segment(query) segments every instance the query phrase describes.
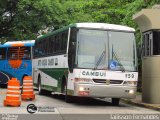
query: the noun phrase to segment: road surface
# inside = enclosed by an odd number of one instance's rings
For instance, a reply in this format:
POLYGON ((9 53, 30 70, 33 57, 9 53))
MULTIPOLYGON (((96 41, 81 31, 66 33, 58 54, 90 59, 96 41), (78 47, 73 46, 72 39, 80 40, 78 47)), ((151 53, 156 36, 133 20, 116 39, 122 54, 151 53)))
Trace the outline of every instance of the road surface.
POLYGON ((66 103, 64 100, 64 96, 46 95, 41 95, 41 96, 37 94, 37 91, 35 91, 36 97, 36 99, 32 101, 22 101, 20 107, 15 107, 3 106, 3 102, 5 98, 6 94, 6 89, 4 88, 0 88, 0 119, 6 120, 3 118, 12 117, 16 119, 14 120, 20 120, 24 118, 27 118, 23 120, 33 119, 38 120, 44 119, 42 120, 86 120, 95 120, 120 119, 126 117, 135 119, 134 117, 138 118, 142 118, 147 117, 143 115, 152 115, 148 117, 154 117, 159 120, 160 116, 160 112, 149 109, 136 106, 127 104, 121 101, 119 106, 112 106, 110 100, 108 99, 93 99, 89 98, 84 100, 79 101, 79 99, 74 103, 66 103), (33 104, 37 107, 37 111, 36 109, 33 114, 28 113, 27 108, 28 104, 33 104))

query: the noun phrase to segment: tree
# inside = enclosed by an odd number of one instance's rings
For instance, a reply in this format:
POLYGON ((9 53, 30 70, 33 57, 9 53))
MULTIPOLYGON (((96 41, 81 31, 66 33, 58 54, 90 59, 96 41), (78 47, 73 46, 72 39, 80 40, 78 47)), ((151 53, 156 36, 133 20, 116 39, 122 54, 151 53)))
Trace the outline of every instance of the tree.
POLYGON ((35 39, 39 30, 53 28, 49 30, 55 29, 54 30, 62 27, 72 23, 83 22, 98 22, 118 24, 126 25, 132 27, 136 28, 137 44, 139 43, 140 39, 140 32, 137 25, 132 19, 133 14, 134 14, 144 8, 150 7, 155 4, 160 2, 160 0, 97 0, 60 0, 1 0, 0 3, 0 36, 1 40, 10 39, 16 39, 16 38, 20 40, 25 39, 35 39))
POLYGON ((4 37, 6 35, 11 34, 10 31, 12 31, 13 26, 14 28, 13 24, 13 21, 15 17, 16 10, 18 2, 18 0, 11 1, 11 0, 10 1, 2 0, 0 3, 0 37, 4 37))
POLYGON ((132 20, 132 16, 137 12, 144 8, 149 8, 155 4, 159 4, 160 2, 160 0, 102 0, 94 1, 96 0, 91 0, 87 2, 86 3, 84 6, 85 13, 86 13, 90 14, 93 19, 94 22, 99 22, 108 23, 117 24, 126 25, 132 27, 136 29, 136 36, 137 44, 140 44, 141 37, 139 28, 136 23, 132 20))
POLYGON ((25 39, 35 39, 39 30, 49 27, 54 26, 54 28, 58 28, 61 24, 62 23, 61 19, 62 20, 59 16, 61 15, 61 7, 58 1, 59 0, 35 0, 37 1, 31 0, 7 0, 9 1, 4 0, 2 2, 1 0, 0 16, 1 14, 0 21, 0 38, 16 39, 16 38, 20 40, 25 39))
POLYGON ((63 21, 64 19, 63 25, 67 25, 72 23, 85 22, 90 22, 94 21, 91 15, 87 13, 85 13, 86 11, 84 9, 85 5, 87 2, 88 1, 80 0, 68 0, 66 1, 64 0, 60 2, 61 4, 62 7, 63 5, 63 21))

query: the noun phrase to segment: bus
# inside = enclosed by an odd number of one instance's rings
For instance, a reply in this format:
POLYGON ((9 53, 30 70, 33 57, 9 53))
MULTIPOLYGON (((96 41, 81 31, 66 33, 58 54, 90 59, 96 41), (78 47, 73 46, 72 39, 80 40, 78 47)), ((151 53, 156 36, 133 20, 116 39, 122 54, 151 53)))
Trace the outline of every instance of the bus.
POLYGON ((46 90, 51 92, 60 93, 65 95, 65 101, 70 102, 76 97, 82 97, 105 98, 107 97, 112 99, 113 105, 118 105, 120 98, 134 98, 136 90, 137 84, 138 75, 137 70, 137 58, 135 38, 134 34, 135 30, 132 28, 126 26, 110 24, 102 23, 75 23, 42 36, 36 39, 34 48, 33 57, 33 73, 34 85, 37 86, 39 94, 44 94, 46 90))
POLYGON ((7 81, 13 77, 17 78, 20 82, 22 86, 24 76, 31 76, 32 74, 32 60, 31 62, 32 56, 32 49, 34 45, 35 40, 27 40, 23 41, 9 41, 3 44, 0 44, 0 83, 1 85, 5 85, 9 82, 7 81))

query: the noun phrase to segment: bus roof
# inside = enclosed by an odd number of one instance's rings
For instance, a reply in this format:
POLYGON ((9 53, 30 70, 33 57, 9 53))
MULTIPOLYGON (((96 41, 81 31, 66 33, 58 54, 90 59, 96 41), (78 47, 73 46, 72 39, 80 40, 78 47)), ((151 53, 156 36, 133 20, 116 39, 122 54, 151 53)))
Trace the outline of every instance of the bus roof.
POLYGON ((19 46, 34 46, 35 40, 23 40, 21 41, 9 41, 1 45, 0 46, 1 47, 6 47, 19 46))
POLYGON ((121 25, 110 24, 104 23, 73 23, 75 24, 71 24, 67 26, 62 28, 49 33, 44 35, 37 38, 36 40, 38 40, 48 37, 57 33, 62 32, 68 29, 69 28, 75 27, 79 28, 83 28, 98 29, 107 30, 122 31, 131 32, 135 32, 135 29, 133 28, 121 25))
POLYGON ((133 28, 121 25, 112 24, 102 23, 76 23, 75 26, 79 28, 85 28, 98 29, 111 30, 122 31, 135 32, 135 29, 133 28))

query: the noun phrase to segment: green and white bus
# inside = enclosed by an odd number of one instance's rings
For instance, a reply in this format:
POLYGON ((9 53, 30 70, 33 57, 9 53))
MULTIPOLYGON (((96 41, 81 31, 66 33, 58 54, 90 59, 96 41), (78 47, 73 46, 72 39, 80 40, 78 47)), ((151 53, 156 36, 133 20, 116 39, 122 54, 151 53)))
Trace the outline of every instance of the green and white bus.
POLYGON ((38 87, 39 94, 43 94, 45 90, 52 92, 64 94, 66 102, 70 102, 74 96, 80 97, 106 98, 104 97, 112 98, 112 103, 118 106, 120 98, 134 98, 136 90, 138 76, 137 69, 137 59, 135 39, 134 33, 135 31, 134 29, 126 26, 102 23, 75 23, 61 29, 52 32, 36 39, 34 48, 33 71, 34 84, 38 87))

